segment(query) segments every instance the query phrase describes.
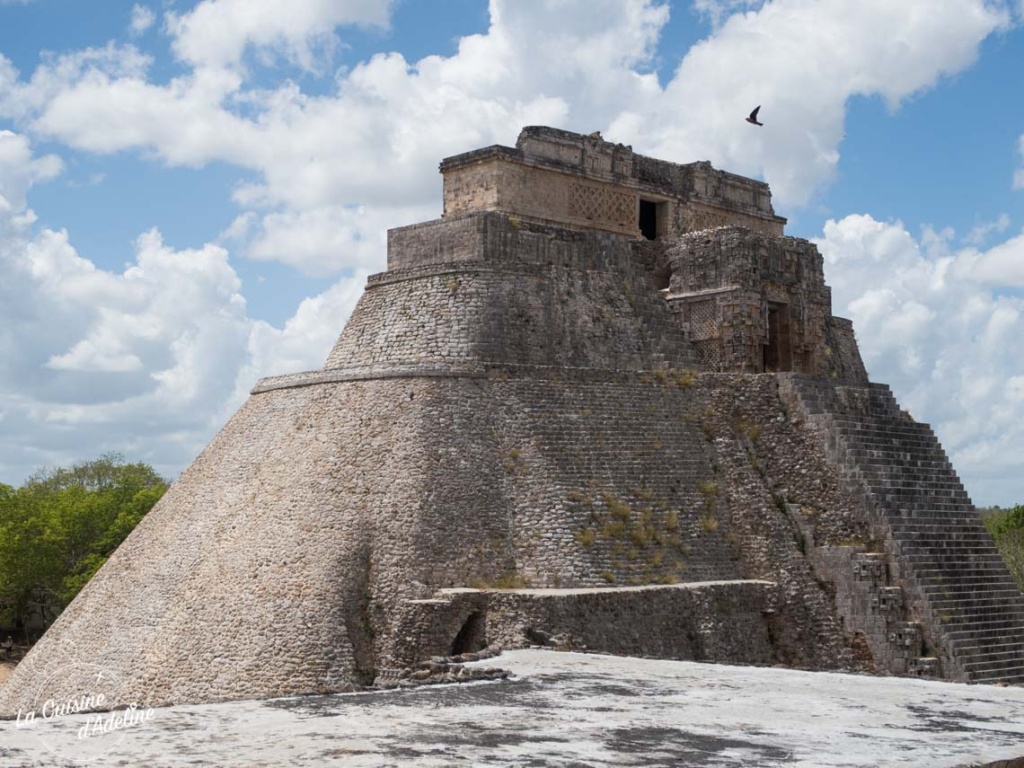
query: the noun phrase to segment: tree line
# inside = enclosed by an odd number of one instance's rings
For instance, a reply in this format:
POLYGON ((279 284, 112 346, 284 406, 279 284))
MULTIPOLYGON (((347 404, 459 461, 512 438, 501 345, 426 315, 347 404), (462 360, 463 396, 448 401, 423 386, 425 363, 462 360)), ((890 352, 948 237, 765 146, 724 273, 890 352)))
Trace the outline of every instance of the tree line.
POLYGON ((41 633, 71 601, 166 491, 169 484, 145 463, 126 463, 119 454, 107 454, 96 460, 66 468, 46 469, 36 473, 17 489, 0 483, 0 625, 20 640, 27 641, 41 633))
POLYGON ((996 507, 982 510, 982 520, 992 537, 1010 572, 1020 589, 1024 592, 1024 505, 1019 504, 1007 510, 996 507))

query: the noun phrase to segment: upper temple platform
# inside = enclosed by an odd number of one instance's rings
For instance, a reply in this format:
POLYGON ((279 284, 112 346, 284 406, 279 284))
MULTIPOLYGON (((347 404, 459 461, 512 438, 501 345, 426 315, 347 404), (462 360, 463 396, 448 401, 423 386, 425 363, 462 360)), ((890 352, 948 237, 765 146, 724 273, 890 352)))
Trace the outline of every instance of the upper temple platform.
POLYGON ((497 211, 540 223, 654 239, 724 225, 738 225, 770 235, 781 236, 786 220, 774 214, 768 184, 715 169, 707 162, 679 164, 635 154, 630 146, 604 141, 598 133, 585 135, 543 126, 532 126, 522 129, 514 148, 496 145, 445 158, 439 166, 444 178, 444 218, 475 212, 497 211))

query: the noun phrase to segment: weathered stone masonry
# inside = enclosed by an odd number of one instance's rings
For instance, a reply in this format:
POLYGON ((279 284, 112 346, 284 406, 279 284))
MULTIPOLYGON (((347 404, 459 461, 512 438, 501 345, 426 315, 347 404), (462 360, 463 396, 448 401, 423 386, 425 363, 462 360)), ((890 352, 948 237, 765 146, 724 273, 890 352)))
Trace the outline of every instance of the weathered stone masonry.
POLYGON ((869 384, 849 322, 833 316, 821 258, 811 243, 784 236, 766 185, 696 163, 678 166, 593 137, 536 127, 524 129, 515 147, 491 147, 444 160, 444 218, 389 232, 388 271, 373 277, 322 370, 263 379, 253 394, 48 632, 0 692, 0 709, 9 713, 43 698, 80 696, 96 664, 118 676, 123 701, 164 704, 332 691, 397 679, 421 659, 556 637, 571 645, 615 653, 1016 682, 1024 679, 1024 605, 930 429, 903 414, 882 385, 869 384))

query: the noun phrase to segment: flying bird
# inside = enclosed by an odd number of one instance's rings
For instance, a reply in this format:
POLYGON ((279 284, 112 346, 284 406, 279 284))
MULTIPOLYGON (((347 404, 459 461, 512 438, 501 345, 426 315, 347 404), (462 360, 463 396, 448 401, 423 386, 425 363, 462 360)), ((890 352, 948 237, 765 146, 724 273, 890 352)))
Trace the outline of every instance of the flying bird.
POLYGON ((752 124, 760 126, 764 125, 763 123, 759 122, 757 118, 760 107, 760 105, 754 109, 746 119, 746 121, 752 124))

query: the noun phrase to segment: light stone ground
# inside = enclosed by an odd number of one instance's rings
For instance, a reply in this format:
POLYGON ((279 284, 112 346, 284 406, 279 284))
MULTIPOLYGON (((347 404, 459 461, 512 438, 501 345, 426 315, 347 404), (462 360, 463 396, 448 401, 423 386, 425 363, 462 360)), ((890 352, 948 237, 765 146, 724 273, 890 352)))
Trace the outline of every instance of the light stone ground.
POLYGON ((1024 690, 904 679, 525 650, 491 659, 515 674, 509 681, 369 693, 172 707, 155 710, 151 720, 110 735, 79 740, 76 735, 88 716, 71 716, 20 729, 15 721, 0 722, 0 764, 7 766, 123 765, 190 766, 512 766, 967 766, 1024 756, 1024 690))

